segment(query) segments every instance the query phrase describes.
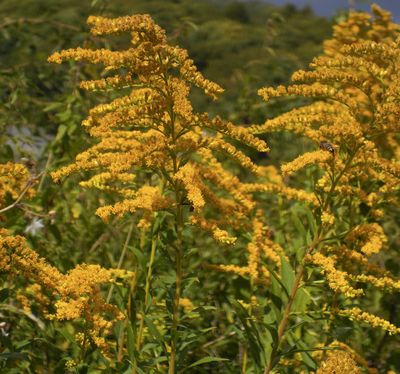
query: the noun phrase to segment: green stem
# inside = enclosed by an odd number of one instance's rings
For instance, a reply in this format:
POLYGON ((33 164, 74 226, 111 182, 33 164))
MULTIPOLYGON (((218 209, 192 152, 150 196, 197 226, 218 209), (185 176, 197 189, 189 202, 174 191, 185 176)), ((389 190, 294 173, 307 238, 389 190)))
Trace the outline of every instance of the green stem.
POLYGON ((242 374, 246 374, 247 368, 248 355, 247 350, 247 346, 245 345, 244 344, 243 349, 242 365, 241 372, 242 374))
POLYGON ((153 266, 158 239, 158 234, 157 236, 153 236, 152 241, 150 257, 149 261, 145 287, 145 292, 144 307, 141 320, 140 321, 139 330, 136 344, 136 348, 138 352, 140 351, 143 338, 144 322, 144 317, 147 313, 150 307, 149 299, 150 297, 150 290, 153 266))
POLYGON ((177 240, 177 244, 175 250, 176 278, 175 296, 173 306, 173 315, 171 331, 171 351, 169 361, 169 374, 174 374, 175 370, 176 354, 178 337, 179 313, 179 303, 181 295, 182 281, 182 245, 183 241, 182 237, 183 223, 183 213, 182 206, 180 202, 180 195, 178 191, 176 194, 177 207, 176 224, 177 240))
MULTIPOLYGON (((123 262, 126 252, 128 245, 130 241, 135 224, 136 223, 132 222, 129 229, 123 248, 118 262, 117 269, 120 269, 122 266, 123 262)), ((106 300, 107 303, 109 303, 111 299, 114 288, 114 284, 112 284, 109 290, 106 300)))
POLYGON ((290 316, 291 308, 298 290, 300 286, 301 280, 303 276, 304 270, 304 258, 311 254, 320 241, 321 239, 321 233, 318 232, 314 240, 307 250, 302 262, 298 267, 297 272, 291 292, 283 313, 282 319, 279 325, 278 330, 278 335, 277 340, 272 350, 270 359, 265 368, 264 374, 269 374, 275 365, 274 366, 274 362, 283 339, 289 317, 290 316))

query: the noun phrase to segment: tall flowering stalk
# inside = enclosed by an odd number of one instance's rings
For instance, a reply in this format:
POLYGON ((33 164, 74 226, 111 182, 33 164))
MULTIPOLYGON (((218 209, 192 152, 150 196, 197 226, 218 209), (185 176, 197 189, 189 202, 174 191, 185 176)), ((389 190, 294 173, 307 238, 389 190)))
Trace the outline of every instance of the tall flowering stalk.
POLYGON ((78 155, 74 163, 51 174, 56 181, 76 171, 91 171, 93 176, 80 185, 117 193, 121 198, 114 204, 99 207, 96 214, 106 221, 111 215, 121 216, 141 212, 140 227, 150 227, 158 211, 172 212, 175 229, 175 242, 171 244, 174 251, 176 270, 175 293, 171 329, 169 363, 169 373, 176 373, 176 357, 178 340, 179 308, 182 293, 184 241, 182 232, 188 221, 211 235, 219 242, 232 245, 236 238, 228 233, 229 227, 237 228, 247 223, 247 214, 255 207, 251 196, 237 178, 224 168, 216 157, 217 153, 228 155, 250 170, 259 173, 260 169, 228 140, 237 140, 262 152, 268 151, 267 145, 244 128, 238 127, 217 117, 212 119, 205 113, 195 113, 188 97, 191 87, 197 87, 214 100, 223 91, 218 85, 206 79, 199 73, 185 50, 168 44, 165 32, 147 15, 137 15, 112 19, 90 16, 88 20, 93 35, 105 35, 119 33, 129 33, 132 42, 128 50, 114 51, 106 49, 71 49, 55 53, 49 58, 50 62, 60 63, 68 59, 104 65, 105 78, 81 82, 81 88, 94 91, 122 91, 121 96, 106 104, 100 104, 91 110, 89 116, 82 124, 89 134, 99 140, 96 144, 78 155), (209 206, 216 212, 211 219, 206 214, 209 206))
MULTIPOLYGON (((294 300, 299 289, 303 284, 305 266, 315 266, 324 276, 333 296, 327 311, 333 316, 340 316, 382 328, 390 334, 400 334, 400 329, 384 319, 369 313, 360 308, 372 287, 389 292, 400 289, 400 282, 381 265, 389 243, 382 224, 392 208, 399 209, 398 197, 400 182, 399 144, 400 84, 400 27, 391 21, 390 14, 373 5, 372 10, 374 17, 364 13, 350 13, 348 19, 334 28, 334 38, 325 43, 325 53, 311 62, 309 71, 299 70, 292 75, 293 84, 276 88, 268 87, 258 92, 267 102, 276 98, 301 96, 312 99, 312 103, 292 110, 253 128, 255 134, 283 131, 293 132, 311 141, 317 150, 312 150, 281 166, 282 175, 288 181, 296 180, 295 176, 307 167, 317 167, 315 173, 316 180, 311 191, 304 192, 309 196, 316 224, 313 239, 306 250, 302 263, 298 266, 297 273, 279 324, 277 336, 264 372, 269 373, 279 360, 279 355, 282 351, 294 300)), ((259 190, 272 189, 275 184, 270 182, 265 187, 259 186, 259 190)), ((286 189, 282 188, 280 193, 285 194, 286 189)))

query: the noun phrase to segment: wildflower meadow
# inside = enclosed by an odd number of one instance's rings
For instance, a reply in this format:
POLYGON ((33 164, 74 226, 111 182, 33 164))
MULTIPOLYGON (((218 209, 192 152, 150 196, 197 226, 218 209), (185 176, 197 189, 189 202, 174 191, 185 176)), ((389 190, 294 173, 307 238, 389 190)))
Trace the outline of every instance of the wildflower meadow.
POLYGON ((329 27, 313 14, 287 7, 268 10, 267 33, 262 35, 263 48, 250 49, 259 34, 252 22, 261 15, 237 1, 225 6, 218 21, 204 28, 183 14, 179 25, 171 23, 166 15, 185 8, 189 15, 201 12, 208 18, 213 3, 165 1, 137 3, 137 13, 127 7, 112 11, 105 1, 95 1, 87 8, 87 24, 73 22, 75 11, 87 5, 66 5, 67 20, 60 20, 57 13, 34 17, 6 18, 0 27, 5 61, 0 67, 3 106, 0 119, 0 373, 171 373, 241 373, 394 374, 400 371, 400 246, 400 28, 389 12, 373 3, 369 12, 344 11, 329 27), (294 56, 300 51, 284 41, 285 28, 301 21, 327 31, 306 48, 311 55, 294 56), (246 36, 247 60, 232 61, 226 43, 218 50, 223 26, 246 36), (19 50, 21 60, 13 65, 10 50, 19 50), (211 69, 230 70, 230 79, 211 69), (37 59, 27 65, 24 52, 37 59), (209 28, 215 32, 201 40, 209 28), (283 52, 276 54, 278 39, 283 52))

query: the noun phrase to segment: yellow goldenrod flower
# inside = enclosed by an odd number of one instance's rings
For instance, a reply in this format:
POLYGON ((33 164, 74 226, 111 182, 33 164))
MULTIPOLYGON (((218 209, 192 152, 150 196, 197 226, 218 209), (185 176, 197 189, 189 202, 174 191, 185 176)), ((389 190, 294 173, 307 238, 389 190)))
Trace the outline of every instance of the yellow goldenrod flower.
POLYGON ((354 320, 366 323, 370 325, 375 328, 381 328, 387 331, 391 335, 400 333, 400 328, 399 328, 387 321, 381 318, 369 313, 362 311, 359 307, 355 307, 347 310, 341 310, 338 312, 340 316, 348 317, 350 320, 354 320))
POLYGON ((112 19, 103 17, 89 17, 88 21, 93 35, 105 35, 117 33, 129 33, 131 38, 131 46, 125 50, 113 51, 106 49, 91 50, 82 48, 70 49, 55 53, 48 58, 50 62, 58 63, 70 59, 102 65, 111 76, 101 79, 82 82, 81 87, 85 89, 107 91, 124 89, 129 94, 116 98, 108 103, 103 103, 91 109, 88 118, 81 123, 90 135, 98 139, 97 144, 77 155, 74 163, 51 173, 55 181, 76 171, 90 171, 94 174, 89 180, 81 182, 81 186, 118 193, 122 198, 114 204, 98 208, 96 214, 106 221, 112 215, 121 216, 141 210, 140 225, 144 227, 149 224, 152 212, 190 204, 198 217, 193 220, 200 228, 210 232, 217 241, 231 244, 236 240, 227 233, 227 227, 238 228, 246 224, 246 215, 255 205, 250 194, 245 191, 238 178, 230 174, 216 158, 216 154, 225 153, 255 174, 260 174, 260 169, 243 153, 229 141, 236 140, 263 152, 269 151, 266 143, 255 136, 249 129, 235 125, 218 117, 210 118, 207 113, 195 113, 189 98, 191 88, 195 86, 214 99, 224 91, 217 84, 205 79, 195 66, 185 50, 168 44, 165 32, 147 15, 135 15, 112 19), (221 218, 207 222, 203 217, 208 205, 218 210, 221 218), (142 186, 144 179, 150 172, 153 176, 151 185, 142 186))
POLYGON ((352 230, 346 237, 346 242, 351 246, 358 245, 358 249, 362 252, 368 257, 376 253, 380 252, 384 245, 387 241, 386 235, 384 233, 383 229, 378 223, 367 224, 359 225, 352 230))
POLYGON ((353 298, 364 294, 363 289, 356 289, 351 286, 348 281, 349 276, 346 272, 338 270, 335 266, 336 262, 336 256, 327 257, 318 252, 311 255, 308 259, 309 261, 320 267, 323 273, 326 277, 329 285, 332 290, 343 293, 348 297, 353 298))
MULTIPOLYGON (((64 275, 52 266, 46 263, 44 259, 39 257, 37 253, 28 247, 25 238, 18 236, 12 236, 10 232, 4 229, 0 229, 0 264, 3 270, 11 274, 22 275, 29 280, 35 282, 34 288, 28 288, 28 292, 37 292, 42 287, 56 298, 54 305, 56 310, 53 314, 45 313, 45 317, 49 319, 77 321, 83 319, 91 329, 91 335, 94 342, 105 353, 108 345, 101 335, 109 333, 112 327, 112 322, 106 319, 112 316, 112 320, 117 320, 123 318, 123 314, 115 307, 104 300, 100 292, 100 285, 111 282, 114 274, 120 273, 105 269, 97 265, 78 265, 64 275)), ((30 301, 23 295, 19 295, 18 299, 29 313, 30 307, 30 301)), ((50 303, 47 298, 35 297, 46 306, 50 303)))
POLYGON ((187 313, 191 312, 195 307, 190 299, 186 298, 180 298, 179 300, 179 304, 184 310, 187 313))
POLYGON ((326 162, 332 158, 332 155, 322 150, 317 150, 319 151, 309 152, 304 154, 298 157, 294 160, 281 166, 281 170, 284 175, 289 175, 294 173, 304 167, 310 164, 317 164, 326 162))
POLYGON ((31 179, 30 173, 26 167, 22 164, 17 164, 10 162, 4 164, 0 164, 0 209, 7 195, 9 195, 12 199, 16 200, 26 187, 28 189, 25 194, 28 197, 32 197, 34 194, 34 189, 28 183, 31 179))
POLYGON ((323 362, 321 364, 317 370, 316 374, 361 374, 361 370, 348 352, 343 351, 339 350, 334 350, 327 353, 327 359, 323 362))
POLYGON ((321 221, 323 225, 330 226, 334 224, 335 218, 332 214, 327 212, 323 212, 321 216, 321 221))

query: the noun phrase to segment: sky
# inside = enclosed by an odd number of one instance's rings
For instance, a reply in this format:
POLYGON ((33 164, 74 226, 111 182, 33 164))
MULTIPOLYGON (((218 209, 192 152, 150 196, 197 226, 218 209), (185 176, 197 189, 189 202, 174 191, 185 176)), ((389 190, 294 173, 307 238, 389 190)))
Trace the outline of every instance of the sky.
POLYGON ((290 3, 294 4, 298 7, 302 7, 308 4, 313 8, 316 14, 329 17, 335 14, 337 10, 349 7, 349 3, 354 4, 356 9, 367 11, 370 9, 370 4, 373 2, 377 4, 383 8, 392 12, 394 20, 397 22, 400 22, 400 0, 377 0, 373 1, 363 0, 298 0, 265 0, 265 2, 281 5, 290 3))

